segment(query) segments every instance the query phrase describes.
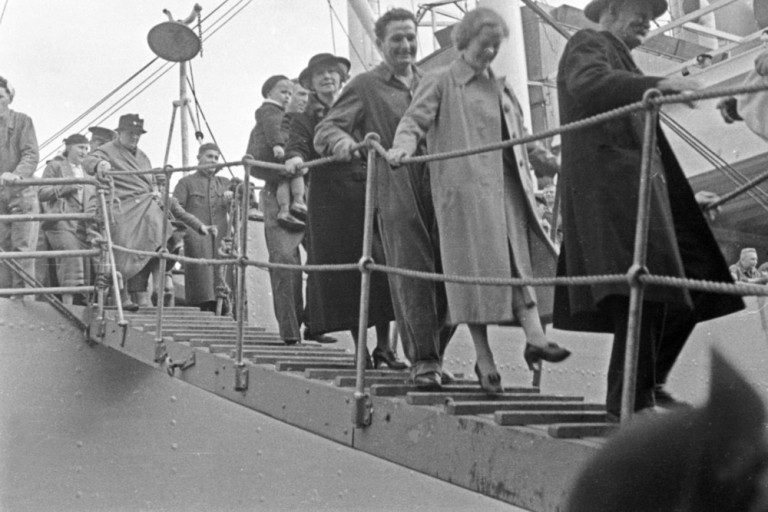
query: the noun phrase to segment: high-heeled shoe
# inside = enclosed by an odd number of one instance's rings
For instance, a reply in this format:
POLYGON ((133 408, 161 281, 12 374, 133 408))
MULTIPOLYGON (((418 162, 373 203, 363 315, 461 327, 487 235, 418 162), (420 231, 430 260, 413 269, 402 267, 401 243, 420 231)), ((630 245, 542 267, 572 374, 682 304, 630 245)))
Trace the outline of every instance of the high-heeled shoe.
POLYGON ((381 364, 386 364, 387 367, 392 370, 403 370, 407 368, 407 364, 399 360, 394 352, 390 349, 383 349, 377 346, 372 353, 372 361, 374 369, 378 369, 381 364))
POLYGON ((496 370, 484 376, 480 371, 479 367, 476 362, 474 369, 481 387, 488 395, 499 395, 503 393, 503 388, 501 382, 501 378, 499 374, 496 370))
POLYGON ((550 342, 544 347, 535 346, 527 343, 524 352, 524 358, 530 370, 534 372, 536 364, 543 360, 549 362, 555 363, 564 361, 566 359, 571 355, 570 351, 559 346, 555 343, 550 342))

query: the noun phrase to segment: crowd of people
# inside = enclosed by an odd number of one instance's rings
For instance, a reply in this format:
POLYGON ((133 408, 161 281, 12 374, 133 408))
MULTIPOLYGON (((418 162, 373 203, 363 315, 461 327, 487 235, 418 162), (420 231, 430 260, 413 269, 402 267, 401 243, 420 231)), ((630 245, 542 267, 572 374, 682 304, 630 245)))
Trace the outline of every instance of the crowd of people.
MULTIPOLYGON (((477 277, 537 277, 624 274, 632 264, 637 199, 642 145, 642 126, 632 114, 562 134, 562 162, 539 143, 427 163, 404 163, 409 156, 488 144, 526 136, 522 111, 514 93, 490 67, 510 29, 496 12, 482 7, 468 12, 451 32, 457 56, 447 67, 426 74, 416 65, 417 25, 414 13, 400 8, 387 11, 375 23, 376 42, 383 58, 381 65, 350 78, 350 61, 325 52, 312 56, 296 80, 278 74, 265 81, 246 152, 251 158, 284 166, 251 166, 248 172, 265 183, 260 196, 269 262, 300 265, 302 245, 309 264, 357 263, 361 254, 367 173, 375 171, 375 223, 372 252, 374 261, 411 270, 477 277), (388 154, 375 160, 376 169, 367 169, 359 143, 368 132, 377 133, 388 154), (301 164, 331 154, 335 161, 308 170, 301 164), (555 217, 555 174, 561 200, 559 219, 555 217), (531 170, 543 181, 537 187, 531 170)), ((458 325, 467 324, 476 350, 475 372, 484 391, 495 396, 504 390, 488 341, 488 325, 521 325, 527 342, 522 356, 533 370, 543 361, 558 363, 569 357, 571 351, 552 342, 543 329, 549 320, 559 329, 614 333, 608 377, 607 412, 615 420, 620 412, 629 294, 625 283, 568 287, 492 286, 425 280, 398 274, 372 274, 368 326, 376 329, 377 348, 366 359, 368 367, 406 368, 388 343, 390 324, 394 321, 410 366, 412 384, 423 389, 438 389, 454 379, 443 366, 444 352, 458 325)), ((149 251, 183 249, 187 257, 216 258, 229 231, 233 186, 213 169, 203 169, 178 181, 167 213, 162 206, 162 175, 137 173, 153 168, 137 144, 145 130, 138 114, 122 115, 115 133, 93 126, 91 141, 76 133, 66 139, 64 153, 47 164, 44 177, 77 177, 113 170, 114 190, 109 223, 114 244, 149 251)), ((561 124, 572 123, 639 100, 650 87, 668 93, 701 89, 695 79, 645 76, 635 65, 629 50, 639 45, 653 21, 667 10, 666 0, 591 0, 584 12, 601 30, 582 29, 571 37, 559 62, 558 85, 561 124)), ((651 214, 647 268, 653 274, 732 282, 731 275, 700 208, 716 199, 712 194, 694 194, 663 134, 659 129, 652 161, 651 214)), ((744 301, 731 295, 649 286, 645 292, 635 402, 636 410, 680 405, 664 388, 665 380, 696 323, 740 310, 744 301)), ((288 345, 307 340, 333 344, 332 332, 346 331, 358 338, 360 272, 309 273, 305 289, 301 270, 270 269, 270 282, 280 337, 288 345)), ((2 79, 0 93, 0 140, 13 151, 0 153, 0 213, 50 212, 99 212, 95 188, 82 185, 45 186, 39 189, 12 187, 12 181, 31 176, 39 159, 31 119, 8 108, 14 89, 2 79)), ((147 281, 164 279, 156 258, 117 251, 115 263, 124 281, 120 297, 127 311, 148 305, 147 281)), ((185 264, 187 303, 212 311, 228 291, 229 270, 203 264, 185 264)), ((50 221, 41 225, 42 240, 49 249, 85 248, 99 235, 84 221, 50 221)), ((34 222, 1 222, 0 234, 3 250, 26 251, 38 246, 34 222)), ((87 262, 62 257, 55 268, 60 286, 87 283, 87 262)), ((199 164, 218 163, 220 149, 210 142, 199 147, 199 164)))

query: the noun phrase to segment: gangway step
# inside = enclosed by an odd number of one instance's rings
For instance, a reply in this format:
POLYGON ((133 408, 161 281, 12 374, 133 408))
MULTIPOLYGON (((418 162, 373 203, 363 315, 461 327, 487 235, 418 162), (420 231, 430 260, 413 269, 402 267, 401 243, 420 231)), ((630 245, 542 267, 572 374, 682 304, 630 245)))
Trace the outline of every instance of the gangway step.
MULTIPOLYGON (((216 345, 226 347, 234 348, 236 341, 227 339, 206 337, 197 337, 195 336, 189 337, 184 336, 184 339, 178 337, 178 340, 188 343, 193 347, 203 347, 208 348, 216 345)), ((281 339, 277 338, 272 339, 265 337, 263 338, 243 339, 243 345, 245 346, 266 348, 281 349, 288 347, 281 339)))
MULTIPOLYGON (((264 345, 253 342, 244 343, 244 355, 289 353, 292 354, 302 354, 323 355, 328 354, 332 355, 339 354, 350 354, 347 350, 340 348, 323 348, 319 345, 297 345, 289 346, 282 343, 278 345, 264 345)), ((219 342, 212 341, 207 345, 211 353, 219 353, 231 351, 235 349, 235 344, 231 343, 223 344, 219 342)))
POLYGON ((294 361, 280 361, 274 364, 277 371, 296 371, 303 372, 308 369, 314 369, 319 368, 328 369, 332 368, 343 369, 355 369, 354 362, 347 363, 345 362, 310 362, 294 361))
MULTIPOLYGON (((379 384, 371 386, 370 393, 374 396, 385 397, 404 396, 413 392, 423 392, 423 390, 411 384, 379 384)), ((443 385, 440 391, 434 391, 447 397, 451 396, 452 394, 465 393, 483 394, 477 381, 471 381, 467 380, 459 384, 443 385)), ((526 393, 536 392, 539 388, 523 387, 509 387, 504 389, 504 393, 526 393)))
POLYGON ((607 437, 613 434, 619 430, 620 426, 616 423, 562 423, 548 426, 547 431, 551 437, 562 439, 575 439, 587 437, 607 437))
POLYGON ((517 412, 511 411, 496 411, 494 414, 494 419, 496 423, 502 426, 520 426, 565 423, 605 423, 607 419, 606 412, 586 411, 582 412, 576 411, 572 412, 566 411, 517 412))
MULTIPOLYGON (((308 379, 319 380, 334 380, 338 377, 356 377, 356 370, 330 369, 309 369, 304 372, 304 377, 308 379)), ((387 370, 366 370, 365 373, 366 378, 371 377, 397 377, 407 379, 411 374, 407 371, 387 370)))
POLYGON ((333 356, 325 355, 313 357, 309 356, 297 355, 256 355, 248 358, 255 364, 275 364, 283 362, 300 363, 324 363, 324 362, 337 364, 337 363, 354 365, 354 360, 352 356, 333 356))
MULTIPOLYGON (((168 330, 163 328, 163 336, 171 336, 178 341, 188 341, 194 338, 210 338, 217 339, 221 342, 231 341, 234 342, 237 338, 236 334, 224 333, 218 331, 182 330, 168 330)), ((255 332, 246 332, 243 337, 247 340, 258 341, 278 341, 285 345, 279 338, 271 334, 255 332)), ((154 330, 139 328, 146 332, 154 332, 154 330)))
MULTIPOLYGON (((164 319, 163 324, 163 329, 176 330, 199 330, 205 332, 210 331, 237 334, 237 325, 231 322, 209 322, 190 320, 191 321, 178 322, 174 320, 170 321, 164 319)), ((274 336, 280 336, 275 332, 267 332, 265 328, 253 326, 244 327, 243 332, 267 334, 274 336)), ((150 330, 154 330, 157 326, 155 319, 147 320, 134 321, 135 324, 144 326, 150 330)))
POLYGON ((445 404, 445 413, 452 415, 467 415, 492 414, 498 411, 592 411, 605 412, 605 404, 585 403, 578 397, 555 397, 544 395, 527 395, 527 400, 504 401, 456 402, 449 402, 445 404), (576 400, 567 400, 571 398, 576 400))
MULTIPOLYGON (((442 405, 455 402, 459 403, 464 402, 487 402, 496 403, 506 401, 557 400, 561 397, 550 395, 540 395, 538 388, 520 388, 511 392, 508 390, 505 394, 491 396, 480 389, 478 384, 474 381, 468 381, 476 386, 472 392, 455 393, 437 392, 409 392, 406 396, 406 402, 412 405, 442 405)), ((566 401, 576 401, 580 399, 579 397, 562 397, 566 401)))
MULTIPOLYGON (((408 383, 410 376, 385 376, 368 378, 367 373, 365 381, 366 386, 377 385, 408 386, 408 383)), ((357 379, 353 376, 341 376, 334 379, 334 384, 339 387, 354 387, 357 379)), ((470 385, 476 381, 464 380, 460 381, 456 380, 456 385, 470 385)))

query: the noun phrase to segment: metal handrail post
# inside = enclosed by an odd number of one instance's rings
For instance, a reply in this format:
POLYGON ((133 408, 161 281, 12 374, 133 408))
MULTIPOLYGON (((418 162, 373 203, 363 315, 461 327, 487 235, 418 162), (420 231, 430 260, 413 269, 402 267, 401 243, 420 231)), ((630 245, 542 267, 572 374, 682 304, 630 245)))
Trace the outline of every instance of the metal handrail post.
POLYGON ((376 175, 376 152, 372 146, 372 141, 379 142, 379 135, 369 133, 366 137, 367 147, 367 166, 362 255, 360 261, 361 282, 360 289, 359 321, 356 351, 356 385, 354 394, 353 421, 355 427, 364 427, 371 424, 371 405, 370 398, 364 393, 367 346, 367 336, 370 300, 370 286, 371 272, 369 265, 372 261, 372 251, 375 193, 376 175))
POLYGON ((170 222, 170 173, 165 173, 166 180, 163 192, 163 210, 162 208, 163 222, 161 232, 161 246, 158 252, 158 266, 157 279, 155 285, 157 300, 156 312, 155 363, 161 363, 166 357, 166 351, 163 342, 162 328, 163 324, 164 298, 165 270, 165 255, 167 252, 167 246, 168 226, 170 222))
MULTIPOLYGON (((160 363, 165 359, 166 351, 163 342, 163 334, 164 289, 165 275, 165 255, 167 251, 167 232, 169 221, 170 210, 169 206, 170 186, 171 173, 167 172, 164 173, 165 179, 165 184, 163 192, 163 199, 162 208, 163 222, 161 230, 160 250, 158 252, 158 261, 157 282, 153 283, 155 288, 157 304, 156 309, 155 362, 160 363)), ((163 165, 164 169, 167 169, 172 138, 178 106, 176 102, 173 102, 172 113, 163 165)))
POLYGON ((628 271, 630 294, 624 365, 621 410, 621 422, 624 426, 630 421, 634 412, 637 370, 640 342, 640 331, 644 291, 644 285, 638 277, 647 272, 646 263, 651 193, 651 167, 656 144, 656 134, 659 106, 650 101, 661 94, 657 89, 649 89, 644 95, 643 100, 646 106, 638 198, 637 216, 632 267, 628 271))
POLYGON ((109 256, 109 261, 113 287, 114 298, 118 314, 118 325, 124 328, 128 326, 124 316, 122 302, 120 298, 119 281, 118 279, 111 236, 110 223, 110 219, 105 197, 106 193, 102 188, 98 192, 103 215, 104 227, 104 231, 106 239, 107 252, 109 256))
POLYGON ((243 360, 243 350, 245 303, 245 284, 247 265, 247 240, 248 214, 250 194, 250 168, 244 164, 244 177, 241 187, 240 236, 236 295, 237 321, 237 336, 235 350, 235 369, 236 373, 235 390, 246 390, 248 386, 248 373, 243 360))

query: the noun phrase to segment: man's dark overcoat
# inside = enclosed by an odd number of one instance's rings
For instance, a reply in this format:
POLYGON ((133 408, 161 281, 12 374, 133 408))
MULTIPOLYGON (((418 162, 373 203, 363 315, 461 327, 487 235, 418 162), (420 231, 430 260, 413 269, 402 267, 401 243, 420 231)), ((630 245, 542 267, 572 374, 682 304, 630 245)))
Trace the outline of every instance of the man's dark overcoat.
MULTIPOLYGON (((625 273, 632 263, 639 183, 644 113, 639 112, 562 134, 562 204, 563 240, 558 265, 558 276, 572 276, 625 273)), ((653 160, 650 220, 647 266, 651 274, 731 282, 731 278, 720 250, 695 200, 693 192, 661 130, 657 128, 658 143, 653 160)), ((560 62, 557 78, 561 124, 571 123, 640 100, 647 89, 655 87, 662 78, 643 75, 634 62, 627 46, 612 34, 588 29, 577 32, 568 42, 560 62)), ((563 329, 612 333, 611 321, 600 314, 596 304, 610 294, 628 295, 628 286, 624 284, 602 284, 589 286, 557 287, 555 295, 554 327, 563 329)), ((725 315, 743 308, 743 301, 736 296, 696 292, 690 293, 679 289, 651 286, 646 289, 645 300, 662 302, 684 308, 695 307, 695 320, 700 321, 725 315)))

